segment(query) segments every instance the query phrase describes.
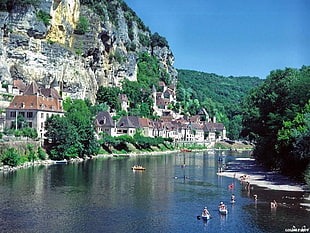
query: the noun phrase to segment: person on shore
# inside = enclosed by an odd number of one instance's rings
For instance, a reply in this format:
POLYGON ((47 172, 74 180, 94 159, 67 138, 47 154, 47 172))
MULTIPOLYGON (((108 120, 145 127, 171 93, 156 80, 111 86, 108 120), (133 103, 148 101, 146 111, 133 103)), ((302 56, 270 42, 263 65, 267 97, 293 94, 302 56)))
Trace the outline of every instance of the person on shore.
POLYGON ((276 208, 277 207, 277 203, 274 199, 270 204, 271 208, 276 208))

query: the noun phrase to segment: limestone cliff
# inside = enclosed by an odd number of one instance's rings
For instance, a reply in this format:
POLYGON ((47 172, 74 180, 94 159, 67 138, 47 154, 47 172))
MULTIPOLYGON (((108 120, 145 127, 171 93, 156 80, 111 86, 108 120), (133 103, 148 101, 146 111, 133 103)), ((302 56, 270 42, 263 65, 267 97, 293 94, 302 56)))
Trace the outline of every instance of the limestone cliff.
POLYGON ((88 1, 70 0, 41 0, 35 5, 15 5, 9 10, 0 10, 0 83, 12 84, 15 79, 23 80, 27 83, 35 81, 40 85, 55 85, 59 87, 64 98, 68 95, 72 98, 87 98, 94 102, 96 92, 99 86, 121 86, 121 81, 126 78, 132 81, 137 80, 137 64, 139 57, 139 52, 147 52, 157 57, 161 63, 161 67, 169 73, 172 84, 177 82, 177 71, 173 68, 174 58, 172 52, 166 44, 152 43, 150 31, 128 6, 120 0, 102 0, 99 9, 83 4, 88 1), (87 30, 82 32, 77 30, 82 19, 87 22, 87 30))

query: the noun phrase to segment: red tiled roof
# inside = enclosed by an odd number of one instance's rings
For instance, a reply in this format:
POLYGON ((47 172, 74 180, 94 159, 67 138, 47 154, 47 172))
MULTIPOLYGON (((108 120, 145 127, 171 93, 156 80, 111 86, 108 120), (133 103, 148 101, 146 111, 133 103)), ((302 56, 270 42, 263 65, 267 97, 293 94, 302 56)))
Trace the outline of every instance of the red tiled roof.
POLYGON ((26 87, 25 83, 21 80, 13 80, 13 87, 14 87, 21 91, 24 91, 26 87))
POLYGON ((15 96, 13 100, 7 108, 8 109, 15 109, 36 110, 47 111, 56 112, 63 112, 62 106, 58 99, 53 98, 49 98, 35 95, 30 95, 28 96, 15 96))
POLYGON ((28 86, 27 86, 24 92, 24 95, 34 95, 38 93, 39 91, 39 89, 36 83, 34 82, 33 82, 28 86))
POLYGON ((146 127, 153 128, 153 126, 152 121, 147 118, 139 118, 140 125, 143 127, 146 127))
POLYGON ((53 88, 41 88, 40 91, 43 96, 56 98, 57 99, 62 99, 62 98, 59 94, 57 90, 53 88))

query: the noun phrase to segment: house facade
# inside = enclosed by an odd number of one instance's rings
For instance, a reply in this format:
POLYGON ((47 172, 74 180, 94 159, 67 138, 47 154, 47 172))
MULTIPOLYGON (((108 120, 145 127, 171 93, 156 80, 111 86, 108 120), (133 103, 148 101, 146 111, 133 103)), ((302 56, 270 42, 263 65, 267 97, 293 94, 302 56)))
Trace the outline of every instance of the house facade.
POLYGON ((58 93, 55 89, 49 89, 45 88, 39 89, 36 83, 32 83, 24 89, 23 95, 17 95, 6 109, 6 113, 5 126, 8 128, 18 128, 17 121, 19 115, 23 117, 26 123, 31 128, 35 129, 41 139, 45 139, 44 134, 46 133, 45 126, 45 122, 47 118, 53 115, 63 115, 64 111, 62 105, 62 99, 58 93))
POLYGON ((123 116, 117 122, 112 120, 110 113, 106 112, 100 112, 97 116, 95 122, 96 129, 98 134, 103 133, 113 136, 127 135, 134 136, 138 130, 146 137, 155 137, 172 138, 176 142, 184 141, 191 142, 197 142, 214 141, 226 138, 226 131, 225 126, 221 123, 217 123, 201 121, 201 116, 186 117, 179 119, 175 119, 171 116, 163 116, 157 120, 152 120, 145 118, 141 118, 137 116, 123 116))

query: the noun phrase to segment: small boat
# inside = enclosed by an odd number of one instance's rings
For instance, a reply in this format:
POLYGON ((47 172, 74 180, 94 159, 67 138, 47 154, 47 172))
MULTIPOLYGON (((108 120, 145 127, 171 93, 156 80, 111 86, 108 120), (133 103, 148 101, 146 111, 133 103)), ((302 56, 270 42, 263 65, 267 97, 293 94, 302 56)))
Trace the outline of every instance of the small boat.
POLYGON ((228 211, 226 207, 222 208, 224 207, 220 208, 219 209, 220 214, 226 215, 227 213, 228 215, 228 211))
POLYGON ((191 152, 192 150, 191 149, 183 148, 182 147, 181 152, 191 152))
POLYGON ((132 167, 132 170, 145 170, 147 169, 139 165, 136 165, 132 167))
POLYGON ((69 162, 65 159, 63 160, 58 160, 54 162, 57 164, 66 164, 69 162))
POLYGON ((211 218, 210 214, 206 214, 203 212, 202 211, 201 218, 204 220, 209 220, 211 218))

